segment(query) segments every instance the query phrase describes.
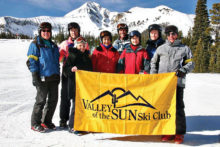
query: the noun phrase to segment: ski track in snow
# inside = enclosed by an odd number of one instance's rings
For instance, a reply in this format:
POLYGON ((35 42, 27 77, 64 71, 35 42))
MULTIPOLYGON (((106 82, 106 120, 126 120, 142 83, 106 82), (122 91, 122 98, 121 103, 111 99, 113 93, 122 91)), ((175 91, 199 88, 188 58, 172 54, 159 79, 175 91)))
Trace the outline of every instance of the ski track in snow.
MULTIPOLYGON (((102 133, 92 133, 82 136, 78 136, 71 134, 66 130, 60 130, 44 133, 35 132, 31 130, 30 122, 31 114, 35 100, 36 91, 31 82, 31 75, 27 68, 25 63, 27 59, 27 51, 31 40, 0 40, 0 121, 0 146, 5 147, 9 147, 20 146, 24 147, 37 146, 60 147, 70 146, 85 147, 108 147, 113 146, 128 147, 139 146, 137 147, 154 146, 176 146, 173 142, 163 143, 160 140, 160 136, 129 135, 125 135, 102 133)), ((187 82, 184 96, 185 106, 185 110, 187 118, 187 132, 184 143, 179 146, 211 146, 215 147, 220 146, 220 108, 219 110, 220 103, 219 99, 220 93, 220 74, 196 74, 192 73, 192 74, 187 75, 187 82)), ((57 125, 59 124, 59 102, 53 119, 53 122, 57 125)))

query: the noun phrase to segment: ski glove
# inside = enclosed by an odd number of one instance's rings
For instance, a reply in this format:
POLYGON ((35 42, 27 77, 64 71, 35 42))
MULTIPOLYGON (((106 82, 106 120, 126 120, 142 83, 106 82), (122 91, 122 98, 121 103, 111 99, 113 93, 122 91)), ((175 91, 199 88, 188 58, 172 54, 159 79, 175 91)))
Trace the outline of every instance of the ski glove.
POLYGON ((184 68, 181 68, 176 71, 176 76, 181 77, 181 78, 185 77, 187 72, 186 71, 184 68))
POLYGON ((37 72, 33 72, 32 75, 32 82, 34 86, 41 86, 42 84, 39 74, 37 72))

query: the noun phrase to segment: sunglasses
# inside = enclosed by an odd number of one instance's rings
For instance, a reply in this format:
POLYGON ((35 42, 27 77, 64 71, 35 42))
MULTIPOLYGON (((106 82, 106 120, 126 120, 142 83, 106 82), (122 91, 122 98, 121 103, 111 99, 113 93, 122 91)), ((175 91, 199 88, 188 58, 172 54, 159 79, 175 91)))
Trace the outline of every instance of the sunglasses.
POLYGON ((51 32, 51 30, 42 30, 42 32, 51 32))
POLYGON ((174 36, 178 33, 171 32, 166 34, 168 36, 174 36))

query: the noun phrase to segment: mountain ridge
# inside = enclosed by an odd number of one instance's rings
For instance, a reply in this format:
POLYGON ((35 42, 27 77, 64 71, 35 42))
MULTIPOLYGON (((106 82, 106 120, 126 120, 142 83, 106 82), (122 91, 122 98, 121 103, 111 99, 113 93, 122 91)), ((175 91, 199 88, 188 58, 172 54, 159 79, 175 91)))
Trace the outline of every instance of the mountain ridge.
POLYGON ((38 34, 37 30, 38 26, 41 22, 46 21, 51 23, 53 27, 53 34, 57 34, 60 28, 67 32, 67 24, 70 22, 76 22, 80 25, 82 30, 81 34, 85 35, 86 34, 88 35, 99 36, 100 31, 104 30, 108 30, 113 33, 117 33, 116 27, 118 23, 126 23, 129 27, 129 31, 134 30, 138 30, 142 32, 147 29, 148 25, 155 23, 160 24, 163 26, 170 24, 176 25, 183 33, 185 37, 188 33, 189 29, 193 27, 194 23, 194 19, 195 15, 191 14, 186 14, 175 10, 164 5, 161 5, 154 8, 148 8, 134 7, 125 12, 112 12, 107 9, 103 7, 99 4, 94 2, 87 2, 78 8, 71 11, 62 17, 58 17, 42 16, 27 18, 19 18, 8 16, 0 17, 0 32, 10 32, 14 34, 23 34, 28 36, 33 37, 38 34))

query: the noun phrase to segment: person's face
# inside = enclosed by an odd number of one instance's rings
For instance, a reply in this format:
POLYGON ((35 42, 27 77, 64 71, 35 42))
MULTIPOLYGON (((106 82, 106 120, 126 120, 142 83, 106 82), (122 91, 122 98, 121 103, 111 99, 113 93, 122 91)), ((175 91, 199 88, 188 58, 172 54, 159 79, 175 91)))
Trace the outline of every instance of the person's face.
POLYGON ((140 41, 138 35, 137 37, 136 35, 132 37, 131 40, 132 45, 139 45, 140 41))
POLYGON ((46 40, 49 40, 51 37, 51 30, 47 28, 43 29, 41 31, 41 37, 46 40))
POLYGON ((84 43, 78 43, 76 48, 82 52, 85 52, 86 48, 86 44, 84 43))
POLYGON ((79 33, 77 28, 73 28, 71 29, 70 30, 70 37, 74 39, 77 39, 75 38, 79 37, 79 33))
POLYGON ((103 44, 106 46, 110 45, 111 43, 110 37, 108 36, 104 36, 102 42, 103 40, 103 44))
POLYGON ((174 42, 177 38, 178 37, 177 33, 171 32, 168 34, 167 35, 168 42, 169 40, 171 43, 175 43, 174 42))
POLYGON ((127 33, 126 29, 120 29, 119 32, 120 39, 122 39, 126 37, 127 33))
POLYGON ((159 36, 159 34, 158 30, 151 30, 150 35, 151 40, 157 40, 159 36))

